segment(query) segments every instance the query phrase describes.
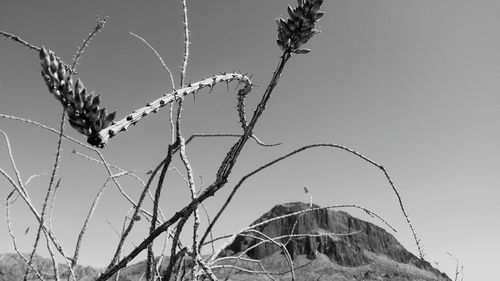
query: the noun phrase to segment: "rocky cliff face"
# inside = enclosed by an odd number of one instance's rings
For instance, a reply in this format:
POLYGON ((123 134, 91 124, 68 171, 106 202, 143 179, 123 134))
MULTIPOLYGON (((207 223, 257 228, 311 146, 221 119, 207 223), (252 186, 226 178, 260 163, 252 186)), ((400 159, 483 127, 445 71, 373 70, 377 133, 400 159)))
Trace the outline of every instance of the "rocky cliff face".
MULTIPOLYGON (((312 237, 297 237, 290 240, 285 246, 294 260, 297 256, 304 255, 309 259, 314 259, 320 253, 327 256, 333 263, 347 267, 356 267, 369 264, 373 258, 373 254, 385 257, 398 263, 409 264, 443 277, 448 278, 426 262, 421 260, 409 252, 390 234, 380 227, 353 217, 346 212, 323 209, 274 221, 256 228, 259 231, 270 237, 277 237, 292 234, 304 234, 345 233, 360 232, 353 235, 343 236, 328 235, 312 237)), ((247 233, 251 236, 240 236, 221 254, 225 256, 246 251, 248 256, 255 259, 262 259, 282 250, 277 246, 271 243, 263 243, 253 248, 260 240, 254 237, 256 233, 247 233)), ((261 222, 269 219, 310 208, 309 204, 297 202, 277 205, 259 219, 255 223, 261 222)), ((285 238, 278 241, 285 243, 290 238, 285 238)), ((320 206, 313 205, 313 209, 320 206)))

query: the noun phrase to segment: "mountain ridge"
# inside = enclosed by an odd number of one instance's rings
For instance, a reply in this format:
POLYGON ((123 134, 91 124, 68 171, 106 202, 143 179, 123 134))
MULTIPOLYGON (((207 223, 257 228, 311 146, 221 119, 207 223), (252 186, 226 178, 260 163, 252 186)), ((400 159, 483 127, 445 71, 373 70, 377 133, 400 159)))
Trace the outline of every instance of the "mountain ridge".
MULTIPOLYGON (((283 243, 292 260, 297 280, 306 281, 336 280, 341 281, 361 280, 422 281, 452 281, 447 275, 434 268, 431 264, 418 258, 407 250, 389 233, 381 227, 351 216, 347 212, 334 210, 300 202, 292 202, 277 205, 257 219, 252 225, 277 217, 314 208, 315 210, 305 212, 297 216, 290 216, 261 225, 255 228, 258 232, 270 237, 286 236, 277 241, 283 243), (295 236, 285 237, 291 234, 295 236)), ((246 232, 240 235, 222 251, 219 257, 228 257, 235 261, 218 262, 214 265, 222 267, 213 271, 222 279, 230 274, 233 281, 270 280, 263 271, 269 274, 283 273, 275 278, 279 280, 291 280, 291 271, 281 248, 272 243, 258 244, 259 240, 255 233, 246 232), (236 257, 238 256, 258 260, 260 265, 236 257), (234 265, 241 269, 228 269, 227 265, 234 265), (253 270, 251 274, 242 269, 253 270)), ((23 261, 16 253, 0 254, 0 281, 21 281, 24 274, 23 261)), ((119 281, 135 281, 140 279, 145 267, 145 261, 141 261, 122 269, 119 281)), ((77 271, 78 280, 89 281, 94 280, 99 274, 101 270, 90 267, 79 267, 77 271)), ((43 267, 43 272, 52 272, 49 259, 37 257, 35 265, 43 267)))

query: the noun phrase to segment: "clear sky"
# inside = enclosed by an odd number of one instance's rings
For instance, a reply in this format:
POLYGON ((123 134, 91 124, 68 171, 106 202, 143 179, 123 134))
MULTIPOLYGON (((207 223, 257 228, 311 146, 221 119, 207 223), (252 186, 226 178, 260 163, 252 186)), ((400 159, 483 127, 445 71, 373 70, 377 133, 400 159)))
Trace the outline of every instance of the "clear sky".
MULTIPOLYGON (((496 222, 500 213, 500 148, 500 2, 495 0, 419 0, 329 0, 324 5, 325 16, 320 22, 321 33, 307 45, 313 52, 291 58, 255 133, 266 143, 283 142, 278 148, 263 148, 250 141, 242 154, 226 188, 205 203, 212 217, 231 187, 244 175, 260 165, 302 145, 321 142, 339 143, 355 149, 384 165, 399 188, 404 202, 423 244, 427 259, 452 276, 455 263, 445 252, 451 252, 464 266, 465 280, 490 280, 498 275, 497 264, 500 259, 500 226, 496 222)), ((169 78, 153 54, 127 32, 134 32, 148 40, 159 52, 178 77, 183 51, 181 1, 12 1, 0 0, 0 29, 14 33, 37 45, 44 45, 69 63, 81 41, 95 24, 96 16, 109 16, 108 23, 92 42, 81 60, 78 72, 86 87, 101 93, 102 103, 110 110, 117 110, 119 118, 170 90, 169 78)), ((302 187, 308 186, 315 203, 324 206, 347 203, 359 204, 381 215, 399 231, 393 235, 408 249, 418 254, 411 234, 389 185, 377 169, 342 151, 316 149, 299 155, 265 171, 247 181, 222 217, 214 235, 220 235, 240 230, 277 203, 307 200, 302 187)), ((188 2, 192 46, 188 69, 188 80, 195 81, 219 72, 236 70, 253 75, 253 83, 266 86, 281 54, 276 42, 275 18, 286 15, 286 6, 297 1, 275 0, 194 0, 188 2)), ((61 110, 59 103, 50 96, 41 77, 38 54, 8 40, 0 40, 0 113, 32 119, 53 127, 58 127, 61 110)), ((73 251, 77 235, 94 196, 107 177, 102 168, 71 153, 73 149, 89 154, 84 148, 65 142, 62 159, 61 185, 54 211, 53 228, 68 253, 73 251)), ((107 160, 124 168, 142 173, 154 167, 161 159, 169 139, 168 110, 141 121, 127 133, 113 138, 103 152, 107 160)), ((235 91, 221 85, 211 94, 202 91, 195 101, 188 97, 183 115, 183 132, 186 137, 193 133, 241 132, 237 120, 235 91)), ((80 262, 86 265, 105 266, 112 255, 118 239, 107 221, 119 228, 130 206, 111 184, 103 196, 84 242, 80 262)), ((9 135, 17 163, 23 177, 50 171, 55 156, 56 136, 39 128, 0 118, 0 128, 9 135)), ((191 160, 199 189, 213 180, 217 168, 234 139, 202 139, 189 144, 187 153, 191 160)), ((171 172, 162 205, 165 213, 171 214, 189 202, 189 191, 176 174, 171 172)), ((20 199, 13 207, 13 225, 23 251, 28 251, 33 243, 34 229, 23 237, 24 230, 35 221, 20 199)), ((38 208, 50 177, 46 175, 33 181, 28 187, 38 208)), ((2 209, 0 224, 0 252, 13 252, 2 209)), ((139 243, 149 226, 142 220, 129 241, 139 243)), ((12 174, 3 139, 0 148, 0 167, 12 174)), ((133 180, 122 179, 125 190, 136 197, 140 189, 133 180)), ((248 102, 250 113, 265 87, 255 87, 248 102)), ((5 198, 12 188, 1 178, 0 198, 5 198)), ((81 140, 86 139, 68 126, 67 133, 81 140)), ((373 221, 361 212, 346 210, 365 220, 373 221)), ((191 241, 187 231, 183 242, 191 241)), ((128 242, 125 253, 134 247, 128 242)))

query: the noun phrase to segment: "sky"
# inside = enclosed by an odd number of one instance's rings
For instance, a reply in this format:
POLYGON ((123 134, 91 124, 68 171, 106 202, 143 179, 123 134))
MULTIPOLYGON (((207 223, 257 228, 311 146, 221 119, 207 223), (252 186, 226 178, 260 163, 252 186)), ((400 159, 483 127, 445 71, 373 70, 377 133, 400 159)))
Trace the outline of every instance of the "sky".
MULTIPOLYGON (((464 267, 464 280, 490 280, 497 275, 496 265, 500 258, 500 227, 497 222, 500 211, 499 173, 500 139, 500 2, 493 0, 417 0, 331 0, 324 3, 325 16, 320 22, 321 33, 307 43, 312 53, 294 56, 289 61, 268 105, 254 132, 265 143, 283 143, 276 147, 261 147, 250 141, 243 151, 226 187, 204 205, 213 218, 238 179, 256 168, 296 148, 313 143, 337 143, 357 150, 386 168, 400 191, 403 202, 421 240, 427 260, 450 276, 454 274, 455 260, 446 253, 451 253, 464 267)), ((0 29, 18 35, 25 40, 52 50, 66 62, 70 62, 81 42, 94 27, 97 16, 108 16, 108 22, 86 50, 77 69, 79 77, 88 89, 101 93, 101 104, 111 111, 118 110, 118 119, 171 90, 170 80, 155 55, 128 32, 139 34, 154 46, 174 73, 177 86, 183 53, 183 27, 180 1, 12 1, 0 0, 0 29)), ((347 153, 332 149, 317 149, 304 152, 263 171, 245 182, 214 229, 215 236, 236 232, 248 225, 276 204, 295 201, 308 201, 302 187, 307 186, 315 203, 321 206, 356 204, 378 213, 399 231, 393 234, 412 254, 418 252, 395 195, 380 170, 347 153)), ((276 17, 286 17, 286 6, 297 1, 275 0, 188 0, 188 12, 191 41, 187 80, 194 82, 218 73, 236 71, 252 74, 255 86, 247 102, 248 116, 252 113, 279 60, 280 51, 276 44, 276 17)), ((38 54, 9 40, 0 40, 0 113, 34 120, 55 128, 59 126, 61 106, 48 92, 40 74, 38 54)), ((108 175, 102 167, 73 154, 73 150, 95 157, 94 152, 65 141, 58 175, 61 180, 52 220, 53 230, 68 253, 73 251, 77 236, 94 197, 108 175)), ((137 126, 111 140, 103 152, 107 161, 146 178, 145 172, 155 167, 163 157, 170 139, 167 109, 140 121, 137 126)), ((20 173, 25 180, 31 175, 45 173, 27 186, 33 201, 39 210, 48 185, 57 143, 57 136, 35 126, 0 118, 0 128, 8 134, 20 173)), ((231 84, 228 91, 225 84, 186 99, 182 120, 184 137, 196 133, 241 133, 236 110, 236 85, 231 84)), ((118 240, 113 228, 120 229, 130 206, 113 184, 105 190, 84 240, 80 261, 83 265, 106 266, 113 254, 118 240)), ((198 190, 212 182, 218 166, 235 140, 231 138, 196 139, 187 148, 198 190)), ((12 208, 12 225, 22 251, 30 251, 34 240, 34 218, 24 203, 19 199, 12 208)), ((189 202, 189 191, 178 173, 169 172, 161 206, 166 215, 171 215, 189 202)), ((149 225, 142 219, 124 249, 126 254, 145 237, 149 225)), ((0 253, 13 251, 2 207, 0 225, 0 253)), ((14 177, 3 138, 0 143, 0 167, 14 177)), ((132 197, 137 198, 141 187, 128 177, 119 180, 132 197)), ((0 197, 3 201, 12 188, 3 177, 0 181, 0 197)), ((348 209, 352 215, 382 225, 362 212, 348 209)), ((83 141, 84 137, 67 125, 67 134, 83 141)), ((176 159, 172 165, 183 172, 182 164, 176 159)), ((190 242, 190 231, 182 236, 184 243, 190 242)), ((208 224, 203 215, 202 227, 208 224)))

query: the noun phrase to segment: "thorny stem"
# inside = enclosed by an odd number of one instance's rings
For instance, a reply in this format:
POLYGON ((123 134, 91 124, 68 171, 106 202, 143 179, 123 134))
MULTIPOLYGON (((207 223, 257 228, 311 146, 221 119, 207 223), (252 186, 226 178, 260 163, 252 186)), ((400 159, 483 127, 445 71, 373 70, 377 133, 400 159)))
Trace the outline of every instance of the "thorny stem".
POLYGON ((266 168, 275 164, 300 152, 313 148, 326 147, 330 147, 340 149, 352 154, 371 164, 380 169, 386 178, 397 197, 401 209, 411 229, 416 243, 420 253, 422 254, 421 249, 418 238, 411 223, 410 219, 404 208, 400 194, 388 173, 386 169, 381 165, 360 153, 343 145, 325 143, 321 144, 315 144, 307 145, 297 149, 266 164, 260 167, 246 175, 236 184, 228 198, 215 217, 212 222, 207 229, 205 233, 200 241, 200 245, 203 245, 209 231, 211 230, 218 218, 225 209, 236 192, 240 187, 245 180, 266 168))
POLYGON ((171 275, 173 271, 173 268, 176 262, 177 262, 177 258, 182 258, 182 255, 187 251, 187 247, 180 250, 177 254, 175 249, 178 242, 183 227, 187 220, 189 216, 184 216, 178 223, 176 227, 176 231, 173 239, 171 249, 170 260, 163 277, 163 280, 170 280, 171 275))
POLYGON ((113 176, 108 177, 100 189, 95 197, 93 202, 82 227, 79 234, 75 248, 73 259, 71 266, 74 267, 77 265, 77 261, 79 256, 79 252, 87 226, 96 208, 100 198, 104 191, 107 185, 112 178, 113 177, 117 177, 122 176, 127 174, 127 172, 122 172, 118 174, 113 176))
POLYGON ((180 84, 182 88, 184 85, 187 67, 189 55, 189 43, 190 45, 189 36, 188 17, 187 13, 187 9, 186 0, 180 0, 182 1, 183 9, 183 13, 184 37, 185 41, 184 48, 184 56, 183 63, 181 71, 181 77, 180 84))
POLYGON ((108 267, 108 270, 99 277, 96 281, 101 281, 106 280, 119 270, 124 267, 135 257, 141 252, 162 233, 168 229, 172 225, 180 219, 186 216, 190 216, 196 209, 198 205, 209 197, 212 196, 227 183, 227 178, 231 172, 244 145, 251 135, 253 129, 259 118, 265 109, 265 107, 270 98, 271 94, 277 83, 286 63, 292 55, 286 50, 281 57, 281 59, 264 94, 253 115, 244 133, 231 149, 223 161, 217 173, 215 182, 206 189, 194 200, 182 209, 176 213, 168 220, 159 226, 139 245, 116 265, 108 267))
MULTIPOLYGON (((161 173, 159 178, 157 187, 155 193, 152 218, 150 228, 150 233, 153 232, 156 227, 157 218, 159 202, 160 202, 160 197, 165 177, 167 171, 170 164, 172 160, 172 150, 179 144, 176 142, 173 144, 169 145, 166 158, 165 159, 161 173)), ((153 242, 148 247, 148 254, 146 272, 146 280, 151 280, 151 274, 154 274, 153 267, 154 269, 154 263, 153 242)))
POLYGON ((171 83, 172 90, 175 90, 175 84, 172 72, 171 71, 166 64, 163 59, 152 45, 146 40, 142 37, 132 32, 129 32, 129 34, 135 37, 145 44, 156 56, 162 65, 162 66, 165 70, 169 74, 171 83))
MULTIPOLYGON (((49 239, 49 238, 45 232, 44 235, 46 242, 47 248, 52 262, 53 266, 54 277, 55 281, 59 281, 59 271, 57 262, 51 245, 49 239)), ((68 278, 69 280, 69 277, 68 278)))
MULTIPOLYGON (((60 133, 58 139, 57 147, 56 152, 56 156, 52 171, 48 189, 44 200, 41 214, 41 218, 37 232, 35 242, 30 257, 28 265, 32 264, 35 253, 36 253, 40 237, 40 233, 41 233, 45 218, 45 214, 48 204, 49 200, 52 190, 56 174, 59 163, 61 153, 62 141, 62 137, 64 129, 66 113, 63 108, 61 117, 60 128, 60 133)), ((28 267, 25 272, 24 281, 27 281, 28 273, 28 267)), ((60 178, 57 184, 58 186, 60 182, 60 178)))
MULTIPOLYGON (((17 246, 17 244, 15 236, 12 230, 10 216, 10 198, 13 193, 11 193, 6 199, 6 214, 7 226, 9 234, 13 243, 14 249, 17 253, 24 261, 27 265, 28 264, 28 260, 19 250, 17 246)), ((37 269, 33 267, 33 265, 26 267, 29 269, 33 270, 33 271, 37 276, 40 280, 44 281, 45 280, 40 274, 37 269)))
POLYGON ((106 22, 107 18, 105 17, 102 19, 98 19, 97 24, 90 34, 87 37, 79 48, 73 60, 73 63, 70 69, 71 73, 75 73, 76 66, 78 65, 79 60, 84 52, 86 47, 88 46, 91 40, 103 27, 106 22))
POLYGON ((33 50, 35 50, 39 52, 41 49, 41 48, 30 43, 20 38, 20 37, 10 33, 4 31, 0 31, 0 37, 2 37, 10 39, 23 45, 33 50))

